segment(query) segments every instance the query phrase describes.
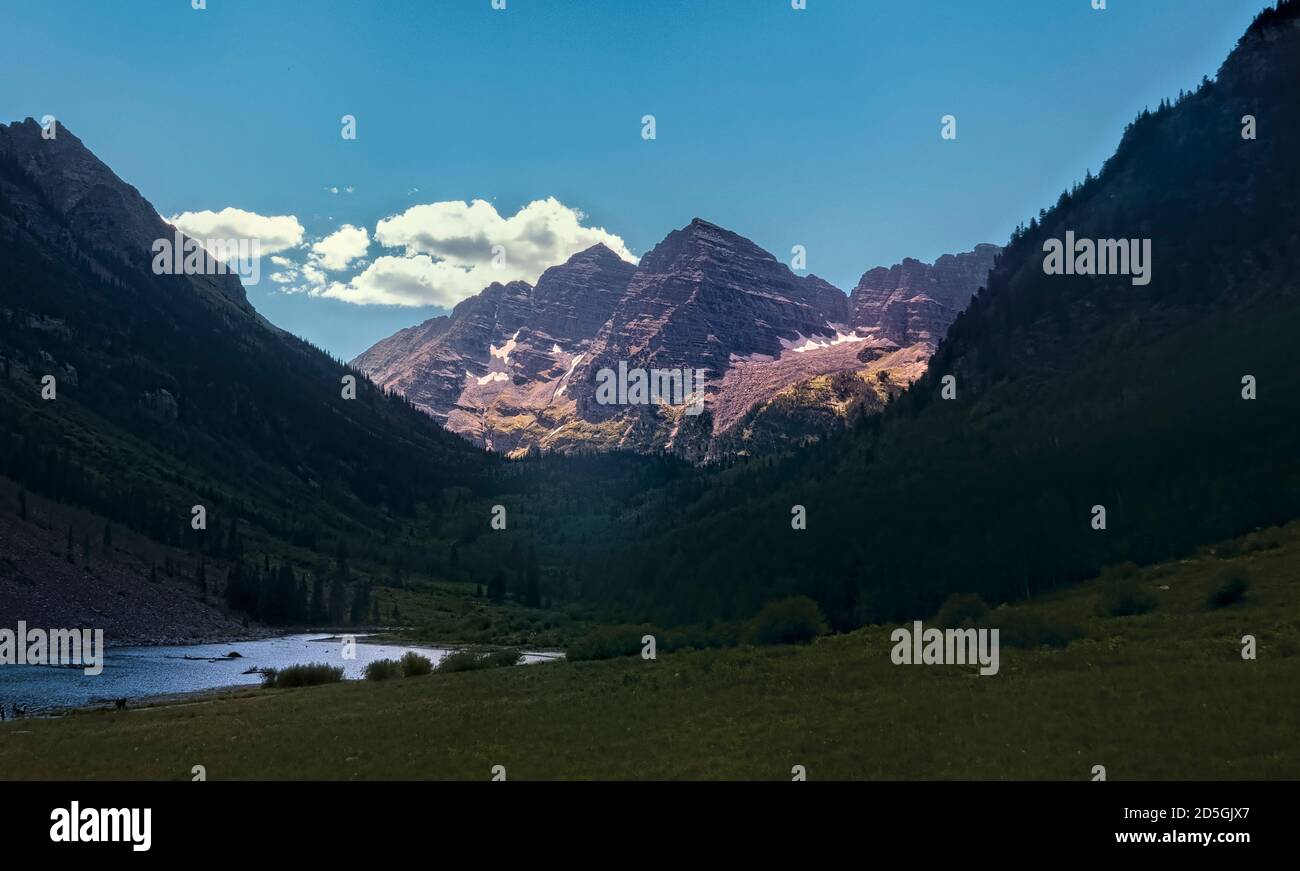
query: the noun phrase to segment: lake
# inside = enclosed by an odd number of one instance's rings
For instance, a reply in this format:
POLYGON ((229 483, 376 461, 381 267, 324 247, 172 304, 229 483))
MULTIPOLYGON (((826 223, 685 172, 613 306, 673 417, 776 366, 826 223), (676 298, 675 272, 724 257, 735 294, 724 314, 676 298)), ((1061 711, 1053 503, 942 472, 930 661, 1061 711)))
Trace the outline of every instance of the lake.
MULTIPOLYGON (((343 659, 340 636, 324 634, 300 634, 260 640, 210 644, 107 648, 102 673, 91 677, 78 668, 20 665, 0 665, 0 702, 10 716, 15 702, 30 713, 110 703, 119 697, 134 701, 148 697, 262 683, 260 674, 245 674, 249 669, 280 668, 319 661, 344 668, 345 679, 362 679, 367 663, 382 659, 396 659, 413 650, 436 664, 455 649, 366 643, 358 636, 354 659, 343 659), (241 654, 236 658, 225 658, 232 651, 241 654)), ((521 662, 532 663, 563 657, 557 653, 525 652, 521 662)))

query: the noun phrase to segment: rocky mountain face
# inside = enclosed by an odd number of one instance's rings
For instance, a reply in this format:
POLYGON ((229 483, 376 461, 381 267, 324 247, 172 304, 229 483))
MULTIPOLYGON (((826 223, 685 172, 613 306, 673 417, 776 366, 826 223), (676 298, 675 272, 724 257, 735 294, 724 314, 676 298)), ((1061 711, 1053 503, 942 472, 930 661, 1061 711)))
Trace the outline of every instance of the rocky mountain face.
POLYGON ((401 393, 448 428, 494 450, 510 453, 622 448, 645 452, 669 451, 699 462, 736 453, 773 451, 820 436, 878 408, 921 374, 936 342, 985 278, 998 249, 990 244, 928 265, 915 260, 866 273, 851 297, 814 275, 799 275, 746 238, 699 218, 671 233, 633 266, 600 244, 545 272, 536 283, 493 284, 445 316, 396 333, 352 361, 379 386, 401 393), (702 372, 705 398, 702 413, 693 413, 681 392, 657 403, 609 404, 599 393, 602 371, 618 371, 620 364, 628 369, 702 372))
POLYGON ((436 318, 387 338, 357 357, 352 364, 385 389, 396 390, 448 428, 490 448, 509 453, 540 442, 540 430, 572 412, 572 397, 564 395, 574 368, 583 361, 600 327, 609 319, 636 269, 603 245, 596 245, 545 271, 534 286, 522 281, 490 285, 476 296, 460 302, 449 317, 436 318))
MULTIPOLYGON (((701 367, 716 375, 726 371, 732 358, 761 355, 775 358, 798 338, 834 336, 834 326, 848 322, 845 295, 815 276, 800 277, 748 239, 697 218, 686 227, 673 232, 643 258, 616 309, 595 338, 587 370, 627 359, 629 367, 701 367)), ((584 380, 574 391, 585 399, 591 395, 595 385, 584 380)))
POLYGON ((923 372, 934 346, 989 273, 999 248, 988 244, 926 264, 916 260, 868 271, 850 296, 816 276, 802 276, 742 236, 697 218, 659 243, 634 266, 597 245, 544 272, 535 287, 522 282, 490 286, 451 312, 385 338, 351 362, 380 386, 398 391, 442 424, 479 444, 501 452, 600 450, 670 451, 696 461, 746 452, 769 452, 815 439, 881 407, 923 372), (626 369, 702 371, 706 397, 702 413, 692 413, 681 393, 657 403, 609 404, 599 394, 602 372, 617 372, 621 363, 626 369))
POLYGON ((850 294, 849 303, 854 325, 904 347, 921 341, 936 345, 960 311, 964 309, 974 293, 985 281, 1000 250, 998 246, 981 243, 973 251, 955 255, 944 255, 929 265, 909 257, 889 268, 877 267, 865 272, 850 294))

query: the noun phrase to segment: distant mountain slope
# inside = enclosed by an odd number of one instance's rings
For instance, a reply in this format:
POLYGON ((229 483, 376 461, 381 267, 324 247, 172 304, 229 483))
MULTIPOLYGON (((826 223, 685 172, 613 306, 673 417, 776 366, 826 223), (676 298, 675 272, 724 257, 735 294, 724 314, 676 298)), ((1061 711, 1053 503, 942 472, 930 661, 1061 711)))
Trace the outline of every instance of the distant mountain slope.
POLYGON ((841 428, 865 411, 876 411, 924 370, 924 361, 949 323, 982 282, 998 249, 984 244, 969 254, 942 257, 933 267, 909 259, 907 280, 897 279, 875 304, 863 298, 856 319, 845 294, 816 276, 801 276, 747 239, 699 218, 671 233, 634 267, 600 244, 543 273, 535 288, 524 282, 492 286, 456 307, 445 326, 436 319, 380 342, 352 362, 382 387, 400 392, 447 427, 497 451, 518 455, 537 448, 560 452, 617 448, 651 453, 665 450, 693 460, 784 450, 841 428), (629 368, 704 371, 707 399, 703 414, 685 414, 685 407, 606 405, 596 401, 598 372, 629 368), (851 376, 833 396, 811 381, 842 373, 851 376), (892 366, 901 339, 917 348, 902 366, 892 366), (900 313, 913 327, 899 331, 889 326, 900 313))
POLYGON ((849 297, 850 330, 829 343, 808 342, 796 353, 783 353, 776 361, 734 361, 725 375, 714 408, 714 440, 710 447, 711 460, 734 455, 770 454, 815 441, 857 422, 865 414, 877 413, 926 371, 930 355, 955 318, 984 283, 1001 249, 993 245, 978 245, 972 252, 941 256, 933 265, 909 258, 891 268, 878 267, 865 273, 849 297))
POLYGON ((751 611, 775 596, 804 591, 817 597, 837 625, 925 617, 951 592, 978 592, 994 604, 1073 582, 1112 562, 1162 560, 1227 536, 1300 516, 1300 376, 1295 364, 1300 306, 1300 3, 1288 1, 1257 19, 1211 82, 1136 119, 1103 169, 1016 232, 984 289, 955 321, 921 379, 882 416, 865 418, 856 431, 779 462, 733 469, 674 509, 675 522, 646 520, 663 534, 622 548, 620 562, 649 565, 632 586, 615 574, 604 583, 604 594, 637 612, 677 621, 751 611), (1151 282, 1142 286, 1127 275, 1055 275, 1044 271, 1045 246, 1072 231, 1078 238, 1151 240, 1151 282), (806 510, 807 530, 791 529, 791 512, 796 504, 806 510), (1242 138, 1247 115, 1257 120, 1258 138, 1242 138), (943 399, 944 379, 951 376, 956 398, 943 399), (1096 528, 1098 506, 1106 510, 1105 529, 1096 528))
POLYGON ((377 343, 353 361, 353 365, 375 374, 379 380, 390 376, 424 347, 445 333, 451 324, 451 317, 443 315, 432 318, 412 327, 405 328, 377 343))

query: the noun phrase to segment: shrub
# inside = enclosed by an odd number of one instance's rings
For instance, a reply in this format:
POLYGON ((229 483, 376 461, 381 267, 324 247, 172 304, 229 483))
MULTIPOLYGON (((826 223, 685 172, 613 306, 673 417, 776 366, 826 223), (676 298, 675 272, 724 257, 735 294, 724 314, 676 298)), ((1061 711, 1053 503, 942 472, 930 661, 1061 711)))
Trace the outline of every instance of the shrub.
POLYGON ((380 681, 401 676, 402 666, 397 660, 389 659, 382 659, 370 662, 365 666, 364 675, 367 680, 380 681))
POLYGON ((461 649, 448 654, 439 661, 435 670, 440 673, 449 673, 473 670, 479 667, 478 663, 479 657, 477 653, 469 649, 461 649))
POLYGON ((1124 577, 1109 583, 1103 587, 1098 613, 1104 617, 1112 617, 1135 616, 1148 613, 1156 607, 1156 599, 1151 593, 1142 590, 1136 578, 1124 577))
POLYGON ((1055 648, 1063 648, 1084 635, 1082 629, 1074 623, 1061 619, 1050 620, 1036 614, 1012 610, 1000 610, 991 613, 983 622, 983 628, 999 628, 999 644, 1015 648, 1033 648, 1045 646, 1055 648))
POLYGON ((343 677, 343 669, 323 663, 313 663, 311 664, 295 665, 280 669, 264 669, 263 674, 263 687, 285 688, 316 685, 341 681, 343 677))
POLYGON ((1246 550, 1240 541, 1232 539, 1220 543, 1213 548, 1214 555, 1221 559, 1231 559, 1241 556, 1246 550))
POLYGON ((946 598, 934 619, 935 625, 942 628, 960 628, 977 625, 989 613, 989 607, 979 595, 971 593, 963 594, 954 593, 946 598))
POLYGON ((719 622, 707 625, 701 624, 688 625, 665 630, 662 638, 658 638, 658 649, 666 651, 689 649, 712 649, 735 646, 739 641, 743 627, 734 623, 719 622))
POLYGON ((664 633, 655 627, 647 624, 642 626, 621 625, 603 626, 595 629, 573 642, 568 652, 568 659, 573 660, 597 660, 639 654, 643 646, 642 638, 646 635, 654 635, 657 640, 663 640, 664 633))
POLYGON ((757 644, 780 644, 807 643, 828 630, 825 618, 816 602, 807 596, 795 596, 766 604, 749 622, 748 637, 751 642, 757 644))
POLYGON ((1282 534, 1280 530, 1276 528, 1272 528, 1259 533, 1250 541, 1248 549, 1251 553, 1278 549, 1282 546, 1282 534))
POLYGON ((516 665, 523 656, 519 650, 511 648, 507 648, 493 651, 487 654, 481 660, 486 668, 507 667, 516 665))
POLYGON ((407 651, 400 661, 401 671, 405 677, 421 676, 429 674, 433 671, 433 664, 428 658, 413 651, 407 651))
POLYGON ((466 648, 449 654, 440 661, 436 669, 440 674, 509 666, 515 665, 521 657, 520 651, 508 648, 488 651, 466 648))
POLYGON ((1249 579, 1245 572, 1240 570, 1232 570, 1221 575, 1215 587, 1208 596, 1206 604, 1208 609, 1213 610, 1231 606, 1243 601, 1249 586, 1249 579))

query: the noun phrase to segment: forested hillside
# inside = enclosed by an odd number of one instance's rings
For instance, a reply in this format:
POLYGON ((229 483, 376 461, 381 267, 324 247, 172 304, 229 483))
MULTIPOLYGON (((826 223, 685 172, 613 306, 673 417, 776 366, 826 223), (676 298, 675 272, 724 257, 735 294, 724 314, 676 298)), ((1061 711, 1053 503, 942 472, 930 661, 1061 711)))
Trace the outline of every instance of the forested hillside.
POLYGON ((1294 364, 1300 325, 1300 160, 1300 4, 1288 3, 1259 17, 1212 82, 1136 118, 1106 165, 1018 230, 983 291, 958 319, 924 378, 882 416, 865 419, 857 431, 779 462, 765 461, 722 472, 699 496, 645 526, 646 538, 621 560, 638 568, 635 584, 615 572, 603 572, 603 596, 668 622, 750 613, 766 600, 795 591, 814 594, 839 627, 929 615, 950 591, 975 591, 994 601, 1023 597, 1084 578, 1110 562, 1163 560, 1201 544, 1300 515, 1300 378, 1294 364), (1129 276, 1046 275, 1043 244, 1069 230, 1081 237, 1152 240, 1153 272, 1149 285, 1134 285, 1129 276), (792 507, 806 508, 807 530, 792 529, 792 507), (945 376, 954 376, 955 399, 941 398, 945 376), (1106 508, 1106 529, 1095 529, 1094 505, 1106 508), (1257 138, 1243 137, 1247 114, 1255 118, 1257 138), (1255 399, 1245 399, 1248 375, 1256 386, 1255 399))

